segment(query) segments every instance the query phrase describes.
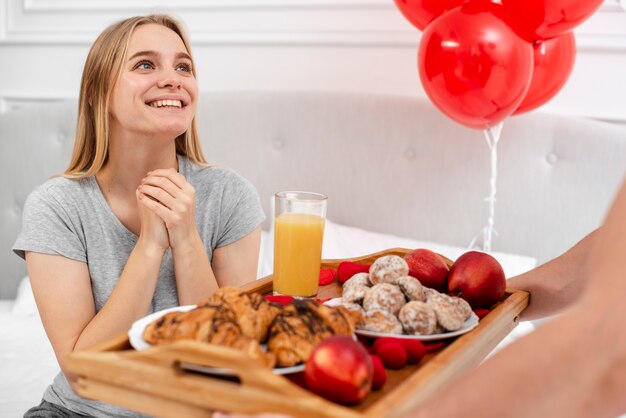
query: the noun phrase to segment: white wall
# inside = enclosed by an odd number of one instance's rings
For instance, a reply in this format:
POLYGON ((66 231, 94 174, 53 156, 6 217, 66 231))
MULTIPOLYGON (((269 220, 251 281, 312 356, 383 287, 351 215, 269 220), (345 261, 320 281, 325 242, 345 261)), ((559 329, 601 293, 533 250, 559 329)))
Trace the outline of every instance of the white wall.
MULTIPOLYGON (((190 31, 202 90, 249 89, 313 89, 387 93, 414 96, 424 96, 416 70, 416 50, 421 35, 399 13, 391 0, 182 0, 176 1, 120 0, 0 0, 0 112, 34 102, 76 97, 83 63, 91 42, 106 25, 121 18, 153 11, 173 12, 186 23, 190 31)), ((626 84, 621 80, 626 74, 626 15, 616 0, 607 0, 606 4, 588 21, 576 31, 578 44, 577 61, 571 78, 561 93, 541 109, 553 112, 581 115, 626 123, 626 84)))

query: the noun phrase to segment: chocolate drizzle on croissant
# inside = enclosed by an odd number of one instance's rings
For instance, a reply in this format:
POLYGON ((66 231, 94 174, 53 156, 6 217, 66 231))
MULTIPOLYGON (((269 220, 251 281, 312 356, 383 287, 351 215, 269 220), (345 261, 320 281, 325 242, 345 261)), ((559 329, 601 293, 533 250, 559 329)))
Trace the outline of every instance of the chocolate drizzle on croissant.
POLYGON ((268 345, 269 350, 276 355, 277 365, 283 367, 293 366, 307 360, 315 346, 324 339, 334 335, 352 335, 360 316, 358 312, 353 313, 342 307, 332 308, 318 303, 312 300, 296 300, 284 307, 283 311, 277 315, 270 327, 268 345))
POLYGON ((153 345, 163 344, 183 339, 189 339, 239 349, 268 367, 276 365, 283 367, 293 366, 307 360, 315 345, 327 337, 340 334, 352 335, 361 316, 359 312, 349 310, 343 307, 329 307, 312 300, 296 300, 283 307, 277 304, 269 302, 259 294, 248 294, 237 288, 225 287, 220 289, 206 301, 199 304, 197 308, 184 312, 170 312, 148 325, 144 331, 144 340, 153 345), (264 351, 259 344, 268 340, 268 352, 264 351))

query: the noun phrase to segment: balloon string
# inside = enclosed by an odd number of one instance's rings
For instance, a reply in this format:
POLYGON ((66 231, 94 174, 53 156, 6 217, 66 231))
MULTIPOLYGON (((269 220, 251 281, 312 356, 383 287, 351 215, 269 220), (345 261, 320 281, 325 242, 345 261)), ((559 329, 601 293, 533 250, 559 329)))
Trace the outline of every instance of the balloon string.
POLYGON ((484 237, 483 248, 484 252, 491 252, 492 236, 497 233, 494 228, 495 220, 496 187, 497 181, 497 146, 503 125, 502 122, 497 125, 484 131, 485 135, 485 138, 490 150, 490 193, 488 198, 486 198, 489 208, 489 215, 486 227, 483 232, 484 237))
MULTIPOLYGON (((495 210, 497 186, 497 144, 500 138, 503 125, 502 121, 501 123, 485 130, 484 132, 486 141, 490 151, 490 180, 489 178, 490 191, 489 196, 484 199, 488 204, 488 209, 489 215, 487 220, 487 224, 483 229, 483 251, 489 253, 491 252, 492 244, 492 239, 494 235, 498 235, 495 229, 495 210)), ((476 241, 477 237, 474 237, 469 245, 469 249, 473 247, 476 241)))

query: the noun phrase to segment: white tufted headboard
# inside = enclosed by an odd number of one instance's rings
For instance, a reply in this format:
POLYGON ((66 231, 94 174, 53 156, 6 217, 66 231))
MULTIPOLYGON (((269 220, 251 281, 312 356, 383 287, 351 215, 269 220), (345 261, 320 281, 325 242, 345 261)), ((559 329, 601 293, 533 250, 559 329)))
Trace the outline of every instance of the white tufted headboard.
MULTIPOLYGON (((481 132, 460 127, 444 117, 427 101, 402 97, 305 92, 213 92, 201 94, 198 121, 204 152, 209 161, 232 167, 257 186, 268 217, 270 197, 277 190, 300 189, 319 191, 329 195, 328 218, 339 223, 416 239, 466 247, 485 225, 488 214, 484 198, 488 195, 489 151, 481 132)), ((588 120, 553 116, 535 112, 510 119, 505 124, 499 146, 499 171, 495 226, 499 235, 494 238, 492 250, 533 256, 541 262, 558 255, 599 224, 626 169, 626 127, 588 120)), ((0 196, 0 298, 13 298, 19 279, 25 275, 24 262, 9 251, 21 226, 21 209, 28 192, 53 174, 63 171, 71 154, 75 124, 76 102, 63 102, 18 110, 0 115, 0 159, 2 192, 0 196)))

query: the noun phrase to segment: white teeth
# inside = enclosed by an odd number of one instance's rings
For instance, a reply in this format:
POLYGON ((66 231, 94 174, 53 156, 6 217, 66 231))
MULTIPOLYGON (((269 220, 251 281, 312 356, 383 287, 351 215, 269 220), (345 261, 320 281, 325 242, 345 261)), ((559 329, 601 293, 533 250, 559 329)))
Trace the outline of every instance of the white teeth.
POLYGON ((183 103, 179 100, 157 100, 148 104, 153 107, 174 107, 181 108, 183 103))

